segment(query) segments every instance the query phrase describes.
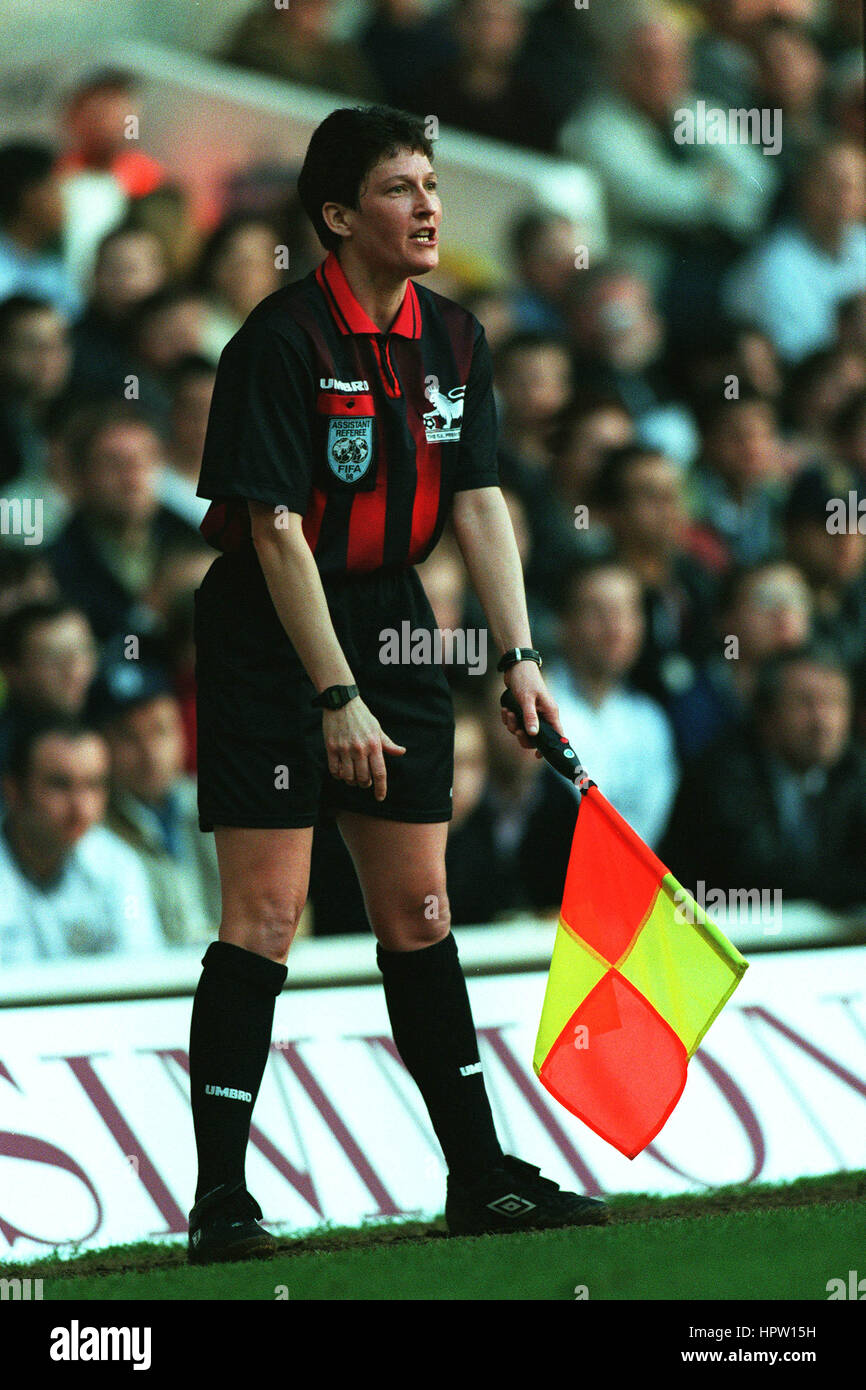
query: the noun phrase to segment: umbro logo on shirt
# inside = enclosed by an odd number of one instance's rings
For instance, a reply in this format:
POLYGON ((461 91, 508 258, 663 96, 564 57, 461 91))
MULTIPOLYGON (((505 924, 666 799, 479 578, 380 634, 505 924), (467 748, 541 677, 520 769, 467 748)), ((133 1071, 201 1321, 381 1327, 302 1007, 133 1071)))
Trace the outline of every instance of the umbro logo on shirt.
POLYGON ((338 391, 351 393, 366 392, 370 391, 369 384, 366 380, 362 380, 347 382, 332 378, 326 379, 320 378, 320 389, 327 391, 338 391))

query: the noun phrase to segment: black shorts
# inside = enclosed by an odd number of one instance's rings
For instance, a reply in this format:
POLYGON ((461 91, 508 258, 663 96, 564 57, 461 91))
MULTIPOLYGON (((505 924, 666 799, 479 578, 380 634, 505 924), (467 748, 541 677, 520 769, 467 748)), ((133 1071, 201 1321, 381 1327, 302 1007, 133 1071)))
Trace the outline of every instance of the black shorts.
POLYGON ((380 659, 384 629, 436 630, 432 609, 415 570, 380 571, 324 583, 336 633, 364 700, 390 738, 407 748, 404 755, 386 755, 387 796, 377 803, 373 788, 353 787, 329 775, 322 731, 322 711, 310 704, 316 692, 277 615, 254 549, 250 546, 239 553, 216 558, 195 595, 198 809, 200 830, 211 831, 216 825, 284 828, 313 826, 319 817, 347 810, 396 821, 439 822, 451 820, 454 731, 452 700, 445 673, 440 665, 387 664, 380 659))

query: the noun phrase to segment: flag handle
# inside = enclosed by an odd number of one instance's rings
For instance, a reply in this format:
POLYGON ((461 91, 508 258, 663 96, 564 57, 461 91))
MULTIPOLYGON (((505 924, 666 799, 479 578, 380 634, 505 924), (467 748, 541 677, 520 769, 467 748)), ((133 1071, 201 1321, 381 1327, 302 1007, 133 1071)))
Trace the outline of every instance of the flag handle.
MULTIPOLYGON (((595 784, 589 777, 567 738, 559 734, 555 729, 538 711, 539 731, 537 735, 527 735, 532 747, 536 748, 550 765, 582 791, 595 784)), ((515 716, 521 729, 525 732, 522 710, 516 698, 510 689, 505 689, 500 698, 501 705, 515 716)))

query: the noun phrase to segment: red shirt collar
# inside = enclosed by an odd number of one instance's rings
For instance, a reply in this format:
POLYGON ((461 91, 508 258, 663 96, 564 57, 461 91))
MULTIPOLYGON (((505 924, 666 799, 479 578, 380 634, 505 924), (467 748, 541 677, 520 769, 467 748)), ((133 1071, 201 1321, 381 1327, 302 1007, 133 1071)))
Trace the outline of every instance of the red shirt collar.
MULTIPOLYGON (((317 280, 326 297, 333 316, 341 332, 345 334, 360 334, 381 336, 381 331, 358 302, 346 278, 336 255, 332 250, 315 272, 317 280)), ((418 298, 413 282, 409 279, 401 306, 388 332, 415 339, 421 337, 421 316, 418 298)))

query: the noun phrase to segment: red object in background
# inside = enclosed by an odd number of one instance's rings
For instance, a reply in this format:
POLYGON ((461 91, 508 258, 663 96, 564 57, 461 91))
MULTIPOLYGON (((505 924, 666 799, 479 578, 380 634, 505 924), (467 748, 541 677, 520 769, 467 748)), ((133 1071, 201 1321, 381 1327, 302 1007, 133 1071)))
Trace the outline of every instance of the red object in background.
POLYGON ((152 192, 166 181, 166 172, 158 161, 138 150, 131 150, 118 153, 107 168, 89 165, 81 154, 71 152, 61 156, 57 164, 57 172, 62 176, 90 169, 100 172, 112 173, 131 199, 142 197, 152 192))

